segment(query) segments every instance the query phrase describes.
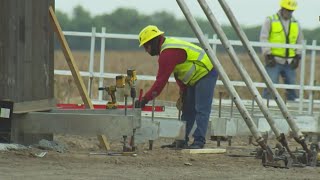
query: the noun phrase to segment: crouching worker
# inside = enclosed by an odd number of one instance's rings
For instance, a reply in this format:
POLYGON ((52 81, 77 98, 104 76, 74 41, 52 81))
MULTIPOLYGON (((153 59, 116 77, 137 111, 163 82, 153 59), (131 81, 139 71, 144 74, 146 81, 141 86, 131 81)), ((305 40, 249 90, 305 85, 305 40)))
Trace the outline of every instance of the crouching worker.
MULTIPOLYGON (((146 52, 153 56, 159 56, 158 61, 158 70, 156 80, 150 89, 146 93, 141 100, 135 103, 142 107, 154 98, 152 94, 154 91, 156 95, 159 95, 167 83, 171 73, 173 73, 180 90, 180 99, 179 97, 177 108, 181 108, 182 111, 181 120, 186 122, 186 127, 185 142, 178 148, 202 149, 206 142, 205 138, 207 130, 210 115, 213 96, 218 74, 206 53, 202 48, 192 43, 174 38, 169 38, 164 36, 164 32, 160 31, 156 26, 150 25, 141 30, 139 37, 140 47, 143 46, 146 52), (191 131, 195 121, 197 126, 193 134, 194 142, 188 146, 189 136, 191 131)), ((176 147, 175 142, 171 146, 176 147)))

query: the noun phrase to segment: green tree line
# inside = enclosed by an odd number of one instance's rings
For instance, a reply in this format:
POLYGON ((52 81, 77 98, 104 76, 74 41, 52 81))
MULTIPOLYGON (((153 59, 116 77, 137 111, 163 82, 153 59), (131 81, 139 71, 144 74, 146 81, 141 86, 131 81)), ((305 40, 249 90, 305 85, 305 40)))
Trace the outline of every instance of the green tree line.
MULTIPOLYGON (((106 13, 101 15, 93 16, 85 9, 79 5, 73 9, 72 16, 71 18, 64 12, 57 10, 56 14, 63 31, 72 31, 91 32, 92 27, 96 27, 97 32, 101 32, 101 27, 106 27, 107 33, 135 34, 139 33, 141 29, 147 25, 157 25, 161 30, 165 31, 166 35, 170 36, 191 37, 195 37, 195 35, 188 23, 185 19, 178 19, 172 14, 164 11, 160 12, 156 12, 150 15, 146 15, 139 13, 136 9, 119 8, 109 14, 106 13)), ((109 39, 105 42, 108 49, 119 50, 133 50, 138 49, 138 41, 114 39, 109 39)), ((68 43, 72 49, 81 50, 86 50, 90 48, 90 38, 81 37, 73 37, 67 36, 68 43)), ((303 29, 304 36, 309 45, 313 39, 314 40, 320 41, 320 27, 312 30, 303 29)), ((250 41, 258 41, 261 26, 257 26, 253 27, 242 27, 244 30, 250 41)), ((196 18, 203 32, 210 37, 215 33, 207 19, 196 18)), ((237 40, 239 39, 231 26, 222 25, 222 27, 227 36, 231 40, 237 40)), ((99 48, 100 42, 100 38, 97 38, 96 43, 96 48, 99 48)), ((59 47, 58 42, 55 42, 56 47, 59 47)))

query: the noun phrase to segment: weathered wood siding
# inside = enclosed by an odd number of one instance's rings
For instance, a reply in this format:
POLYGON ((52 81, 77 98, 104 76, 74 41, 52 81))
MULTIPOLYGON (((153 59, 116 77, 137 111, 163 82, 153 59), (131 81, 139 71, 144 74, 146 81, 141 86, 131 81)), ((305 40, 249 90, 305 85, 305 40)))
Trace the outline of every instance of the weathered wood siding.
POLYGON ((45 99, 52 99, 54 95, 53 90, 54 63, 53 58, 53 31, 51 27, 48 10, 50 5, 54 5, 54 0, 1 0, 0 3, 0 99, 10 99, 16 102, 35 101, 45 99))

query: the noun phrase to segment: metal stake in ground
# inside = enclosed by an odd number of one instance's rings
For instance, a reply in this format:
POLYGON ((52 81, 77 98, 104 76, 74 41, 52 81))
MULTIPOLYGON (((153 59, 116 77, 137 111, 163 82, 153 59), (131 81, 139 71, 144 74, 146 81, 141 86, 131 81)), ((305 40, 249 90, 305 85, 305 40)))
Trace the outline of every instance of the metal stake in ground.
MULTIPOLYGON (((152 102, 152 113, 151 118, 152 122, 154 122, 154 118, 155 104, 155 99, 157 95, 157 92, 153 91, 152 94, 153 99, 152 102)), ((149 150, 152 150, 153 148, 153 140, 149 140, 149 150)))

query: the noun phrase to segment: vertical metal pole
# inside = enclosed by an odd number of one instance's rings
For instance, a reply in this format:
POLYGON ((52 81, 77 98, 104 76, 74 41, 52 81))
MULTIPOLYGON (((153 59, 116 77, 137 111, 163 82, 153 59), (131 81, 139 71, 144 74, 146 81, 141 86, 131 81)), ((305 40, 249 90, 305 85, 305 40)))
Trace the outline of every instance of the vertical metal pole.
POLYGON ((231 58, 232 61, 240 73, 240 74, 247 86, 247 87, 252 95, 253 95, 254 99, 252 102, 252 109, 251 116, 253 116, 254 108, 254 100, 256 101, 263 114, 270 126, 272 130, 275 134, 279 141, 281 136, 280 137, 280 132, 278 128, 276 128, 274 119, 273 119, 271 114, 264 102, 258 90, 254 85, 252 80, 241 62, 237 56, 235 51, 227 38, 226 34, 223 31, 219 23, 213 14, 205 0, 198 0, 199 3, 201 7, 205 13, 210 23, 214 30, 218 35, 222 44, 225 48, 231 58))
POLYGON ((127 116, 127 101, 128 97, 129 96, 125 95, 125 100, 124 98, 125 102, 125 116, 127 116))
POLYGON ((94 61, 95 47, 96 28, 94 27, 92 27, 91 45, 90 50, 89 68, 90 77, 88 82, 88 93, 90 98, 93 98, 91 97, 92 93, 92 82, 93 78, 90 78, 93 77, 93 73, 94 69, 93 70, 94 65, 94 61))
POLYGON ((251 46, 249 41, 245 34, 241 29, 239 24, 236 20, 235 17, 231 11, 229 7, 224 0, 219 0, 219 2, 227 16, 233 27, 238 35, 244 46, 247 50, 249 55, 253 61, 264 80, 269 89, 273 94, 278 105, 283 115, 283 116, 287 121, 290 127, 294 133, 295 138, 299 139, 301 143, 304 139, 304 137, 302 133, 298 127, 293 119, 292 115, 289 112, 284 102, 276 88, 274 86, 263 65, 252 46, 251 46))
POLYGON ((89 79, 89 84, 88 89, 90 89, 90 92, 88 93, 91 100, 92 96, 92 88, 93 80, 94 76, 90 76, 89 79))
POLYGON ((233 106, 234 102, 232 98, 231 99, 230 112, 230 119, 234 118, 233 117, 233 106))
POLYGON ((303 41, 303 45, 302 45, 303 47, 301 59, 300 68, 300 81, 299 98, 299 114, 302 114, 303 110, 304 100, 304 88, 305 72, 305 68, 306 52, 306 47, 307 41, 303 41))
POLYGON ((213 34, 213 38, 212 49, 214 54, 217 54, 217 44, 215 43, 217 40, 217 34, 213 34))
MULTIPOLYGON (((254 108, 255 102, 253 98, 251 108, 251 116, 254 116, 254 108)), ((267 107, 266 106, 266 108, 267 108, 267 107)), ((271 115, 271 114, 270 113, 270 115, 271 115)))
MULTIPOLYGON (((154 122, 154 118, 155 104, 155 99, 157 95, 157 92, 153 91, 155 92, 152 92, 153 99, 152 102, 152 114, 151 118, 152 122, 154 122)), ((153 148, 153 140, 149 140, 149 150, 152 150, 153 148)))
MULTIPOLYGON (((183 0, 177 0, 178 4, 183 12, 186 18, 196 35, 207 54, 210 58, 209 58, 218 72, 224 84, 228 90, 232 97, 235 103, 238 108, 240 113, 245 121, 249 129, 259 144, 263 143, 263 139, 248 111, 241 100, 233 85, 232 85, 230 80, 219 61, 216 56, 213 52, 209 43, 207 39, 205 38, 203 33, 198 24, 194 18, 191 14, 190 11, 183 0)), ((262 147, 263 149, 267 149, 267 147, 262 147)))
POLYGON ((219 92, 219 108, 218 117, 221 118, 221 114, 222 104, 222 92, 219 92))
MULTIPOLYGON (((101 39, 101 43, 100 58, 100 74, 99 83, 99 87, 103 87, 103 83, 104 77, 103 79, 104 69, 104 64, 105 48, 105 38, 106 28, 104 27, 102 27, 102 31, 101 35, 102 35, 101 39)), ((101 91, 99 91, 98 101, 102 101, 103 92, 101 91)))
MULTIPOLYGON (((312 50, 311 54, 310 71, 310 77, 309 84, 310 86, 314 86, 315 84, 314 85, 315 79, 315 62, 316 54, 316 50, 312 50)), ((308 113, 311 114, 313 113, 313 102, 314 98, 313 94, 314 95, 313 91, 309 91, 309 102, 308 113)), ((314 40, 312 42, 312 47, 316 48, 315 47, 317 46, 317 42, 318 41, 314 40)))
POLYGON ((152 103, 152 116, 151 119, 152 117, 152 122, 154 122, 154 118, 155 104, 155 99, 157 95, 157 94, 155 91, 153 92, 152 93, 153 98, 152 103))

